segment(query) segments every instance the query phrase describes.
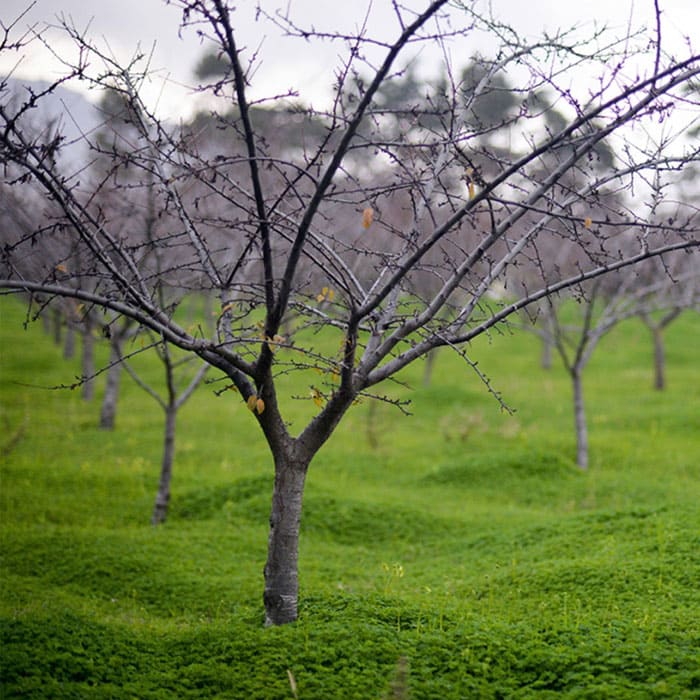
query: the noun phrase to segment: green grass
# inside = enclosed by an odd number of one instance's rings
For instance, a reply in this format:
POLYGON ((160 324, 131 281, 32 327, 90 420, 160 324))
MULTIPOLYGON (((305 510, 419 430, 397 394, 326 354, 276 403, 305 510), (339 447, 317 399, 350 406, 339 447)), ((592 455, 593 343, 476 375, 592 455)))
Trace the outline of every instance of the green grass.
MULTIPOLYGON (((263 628, 262 585, 272 473, 270 457, 250 414, 234 393, 213 394, 220 384, 204 386, 181 411, 170 519, 156 530, 148 524, 157 481, 163 416, 157 405, 126 378, 115 432, 98 430, 99 397, 88 404, 75 392, 44 388, 72 382, 79 372, 76 361, 67 362, 38 324, 23 329, 24 308, 6 298, 0 301, 0 406, 1 698, 293 698, 288 671, 294 675, 300 699, 381 698, 407 663, 407 691, 412 698, 700 698, 700 361, 700 324, 696 315, 686 314, 668 329, 668 390, 653 392, 650 338, 641 323, 627 322, 603 341, 584 377, 591 437, 591 469, 584 475, 573 466, 574 442, 570 389, 564 371, 539 369, 537 340, 524 334, 483 338, 470 351, 516 413, 503 414, 472 372, 446 351, 438 356, 432 386, 422 388, 420 363, 402 377, 415 388, 388 387, 393 397, 413 399, 410 418, 385 404, 356 406, 311 466, 305 499, 300 558, 301 598, 299 622, 279 629, 263 628)), ((314 404, 296 401, 287 406, 293 427, 299 429, 314 404)), ((306 396, 314 374, 291 381, 285 391, 306 396)), ((141 369, 158 382, 158 364, 144 356, 141 369)))

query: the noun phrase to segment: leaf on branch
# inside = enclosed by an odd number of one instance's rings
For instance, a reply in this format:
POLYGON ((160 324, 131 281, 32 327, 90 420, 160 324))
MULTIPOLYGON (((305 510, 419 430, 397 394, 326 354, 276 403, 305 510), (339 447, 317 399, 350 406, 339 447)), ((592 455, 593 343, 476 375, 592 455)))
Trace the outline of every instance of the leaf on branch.
POLYGON ((335 294, 334 290, 328 287, 323 287, 321 293, 317 295, 317 301, 320 302, 326 301, 331 302, 333 301, 335 294))
POLYGON ((321 393, 315 387, 311 387, 310 395, 314 403, 317 407, 321 408, 323 404, 323 397, 321 393))
POLYGON ((270 352, 275 353, 279 349, 279 345, 285 342, 286 338, 283 336, 275 334, 273 338, 266 336, 264 338, 270 352))
POLYGON ((586 217, 584 220, 584 226, 586 229, 590 229, 592 225, 592 221, 591 217, 586 217))
POLYGON ((57 266, 56 264, 55 270, 62 273, 67 273, 68 271, 65 265, 63 264, 58 264, 57 266))
POLYGON ((263 413, 265 409, 265 404, 262 398, 259 397, 255 394, 251 394, 248 398, 246 402, 247 406, 250 411, 259 415, 263 413))
POLYGON ((468 192, 468 196, 470 200, 474 198, 476 193, 475 184, 473 178, 474 171, 472 167, 468 167, 465 172, 465 178, 467 186, 468 192))
POLYGON ((370 207, 368 207, 363 210, 362 219, 362 225, 364 229, 368 229, 372 225, 374 218, 374 210, 370 207))

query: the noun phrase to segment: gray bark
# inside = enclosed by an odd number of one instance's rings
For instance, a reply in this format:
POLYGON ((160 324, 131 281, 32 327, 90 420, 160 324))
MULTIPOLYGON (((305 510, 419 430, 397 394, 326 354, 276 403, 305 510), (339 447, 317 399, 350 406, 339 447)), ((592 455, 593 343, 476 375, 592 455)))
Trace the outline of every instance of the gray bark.
POLYGON ((109 369, 107 375, 104 395, 101 408, 100 421, 99 426, 103 429, 112 430, 114 427, 122 372, 120 343, 121 339, 117 336, 113 336, 111 340, 110 347, 109 369))
POLYGON ((287 455, 275 455, 275 478, 273 491, 267 561, 264 570, 265 587, 263 595, 266 619, 266 625, 281 625, 297 620, 298 594, 298 552, 304 483, 309 461, 294 460, 287 455))
POLYGON ((93 333, 93 324, 86 317, 82 331, 82 354, 81 361, 82 367, 81 371, 83 380, 82 387, 82 398, 87 401, 94 399, 94 391, 95 381, 94 377, 95 373, 94 350, 95 340, 93 333))
POLYGON ((549 370, 552 368, 552 343, 551 336, 546 334, 542 336, 542 343, 540 359, 540 364, 542 369, 549 370))
POLYGON ((543 310, 543 320, 544 331, 541 336, 542 344, 540 360, 541 368, 547 370, 552 369, 552 350, 554 343, 554 335, 556 332, 556 322, 555 313, 551 305, 545 304, 543 310))
POLYGON ((54 343, 57 345, 61 345, 62 335, 62 330, 63 318, 60 312, 56 309, 52 309, 50 313, 52 322, 54 343))
POLYGON ((571 372, 573 386, 574 400, 574 413, 577 447, 577 465, 584 470, 588 468, 589 458, 588 437, 581 374, 580 369, 574 368, 571 372))
POLYGON ((151 521, 152 525, 158 525, 166 520, 170 498, 170 489, 174 456, 176 427, 177 407, 174 403, 166 406, 165 417, 164 444, 158 490, 154 505, 151 521))
MULTIPOLYGON (((262 384, 270 388, 262 392, 266 405, 264 413, 258 417, 274 458, 275 466, 275 478, 273 490, 267 560, 264 570, 265 587, 264 598, 266 625, 282 625, 296 620, 298 604, 298 552, 304 484, 309 465, 314 456, 329 437, 356 396, 354 392, 341 388, 329 401, 324 411, 317 415, 297 438, 291 438, 279 412, 269 373, 262 384)), ((352 355, 352 347, 347 354, 352 355)))
POLYGON ((52 322, 49 309, 45 309, 41 314, 41 319, 44 332, 48 335, 52 335, 52 322))
POLYGON ((425 359, 424 371, 423 376, 423 386, 426 387, 430 386, 437 352, 439 348, 434 348, 426 354, 425 359))
MULTIPOLYGON (((64 359, 72 359, 75 355, 75 331, 71 323, 67 321, 65 337, 63 348, 63 355, 64 359)), ((60 330, 55 337, 60 339, 60 330)))
POLYGON ((659 327, 655 327, 652 329, 654 345, 654 365, 655 371, 654 388, 657 390, 663 390, 666 384, 665 377, 665 351, 663 335, 663 328, 659 327))

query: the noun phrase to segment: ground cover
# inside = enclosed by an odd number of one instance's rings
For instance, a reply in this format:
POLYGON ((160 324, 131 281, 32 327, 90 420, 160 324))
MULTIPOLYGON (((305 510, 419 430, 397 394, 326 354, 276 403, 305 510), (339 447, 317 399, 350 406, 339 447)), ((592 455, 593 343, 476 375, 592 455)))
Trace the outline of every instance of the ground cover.
MULTIPOLYGON (((422 364, 411 369, 391 395, 412 398, 411 417, 402 417, 393 406, 364 402, 356 407, 311 467, 305 500, 300 559, 301 603, 299 622, 279 629, 264 629, 261 596, 272 472, 269 456, 249 412, 230 391, 216 397, 220 384, 204 385, 180 415, 171 516, 162 528, 148 525, 157 482, 163 416, 157 405, 126 380, 115 432, 98 430, 99 398, 88 404, 75 392, 45 388, 74 381, 78 362, 66 360, 37 323, 23 330, 24 307, 6 298, 0 301, 0 553, 1 696, 39 698, 379 698, 383 696, 425 698, 691 698, 700 697, 700 510, 700 322, 687 313, 668 329, 668 390, 653 391, 650 338, 640 322, 625 323, 604 340, 584 377, 590 421, 591 467, 585 475, 575 468, 572 408, 567 377, 559 367, 539 369, 537 339, 520 331, 482 339, 470 351, 516 413, 504 414, 471 372, 446 351, 438 356, 431 386, 422 387, 422 364)), ((311 400, 292 402, 292 420, 300 426, 314 406, 311 400)), ((308 396, 311 378, 290 379, 289 394, 308 396)), ((144 355, 141 368, 157 382, 159 367, 144 355)))

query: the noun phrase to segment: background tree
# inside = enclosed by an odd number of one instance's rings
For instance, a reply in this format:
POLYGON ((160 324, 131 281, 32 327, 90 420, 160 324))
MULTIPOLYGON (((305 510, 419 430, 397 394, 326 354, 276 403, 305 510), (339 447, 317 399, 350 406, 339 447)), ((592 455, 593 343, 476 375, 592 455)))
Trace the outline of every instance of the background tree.
MULTIPOLYGON (((335 98, 325 112, 309 115, 324 120, 325 129, 294 150, 268 140, 258 130, 247 90, 251 77, 235 28, 235 10, 222 0, 189 0, 170 3, 182 8, 184 29, 192 28, 231 65, 220 86, 235 104, 220 123, 230 134, 228 150, 214 154, 202 149, 195 132, 161 123, 141 100, 137 59, 125 68, 68 23, 64 28, 80 49, 81 62, 68 73, 117 89, 131 107, 129 119, 134 132, 129 164, 138 172, 137 185, 125 187, 125 197, 150 186, 157 191, 159 225, 151 237, 131 238, 92 206, 92 193, 59 170, 48 154, 60 146, 25 135, 22 118, 43 96, 31 95, 17 108, 0 104, 0 157, 9 168, 42 187, 60 214, 55 226, 81 254, 80 286, 57 279, 50 264, 27 275, 23 267, 32 247, 50 246, 45 233, 13 238, 4 246, 2 287, 24 293, 66 296, 130 317, 164 341, 196 355, 223 373, 250 409, 269 446, 275 469, 263 599, 268 625, 296 620, 298 596, 298 543, 304 485, 310 463, 346 413, 363 396, 379 396, 376 387, 437 347, 454 347, 472 368, 467 344, 522 308, 566 289, 658 255, 698 248, 697 214, 694 210, 643 237, 645 223, 638 208, 624 211, 625 246, 615 244, 620 227, 598 228, 595 241, 580 237, 604 189, 613 185, 620 194, 671 161, 680 171, 699 157, 690 149, 660 154, 628 141, 630 134, 665 117, 688 81, 700 73, 699 57, 666 58, 660 48, 647 57, 635 54, 633 37, 594 47, 565 33, 537 42, 521 41, 516 33, 462 5, 448 33, 442 29, 447 0, 434 0, 418 13, 394 4, 397 29, 392 40, 374 37, 368 29, 327 37, 284 16, 270 17, 305 46, 323 38, 342 45, 345 58, 337 74, 335 98), (464 94, 455 80, 445 96, 448 116, 436 127, 416 128, 409 139, 400 139, 370 112, 381 85, 396 71, 400 55, 426 42, 457 41, 477 28, 503 40, 492 70, 517 69, 523 96, 545 85, 557 86, 567 108, 567 124, 544 139, 531 138, 531 120, 525 109, 510 116, 504 128, 521 140, 508 156, 482 172, 472 149, 479 130, 463 118, 464 94), (576 273, 549 280, 506 303, 491 302, 488 293, 515 265, 537 263, 537 241, 560 237, 579 242, 576 273), (192 291, 217 294, 217 330, 211 335, 181 326, 175 313, 180 300, 192 291), (291 370, 312 378, 308 423, 293 433, 285 417, 284 379, 291 370), (599 68, 605 79, 594 89, 575 90, 566 76, 583 64, 599 68), (612 139, 620 162, 604 173, 592 165, 596 148, 612 139), (343 100, 347 81, 363 70, 371 76, 356 102, 343 100), (423 297, 415 281, 427 272, 439 280, 437 291, 423 297), (617 67, 635 60, 636 80, 617 81, 617 67), (88 60, 102 64, 98 75, 91 75, 88 60), (389 205, 395 197, 407 202, 395 211, 389 205), (554 164, 543 173, 541 163, 550 157, 554 164), (328 346, 316 341, 322 331, 328 346)), ((269 106, 289 107, 289 96, 276 96, 269 106)))
POLYGON ((668 327, 686 310, 700 310, 700 272, 694 260, 681 256, 672 259, 662 266, 654 265, 655 261, 649 261, 643 274, 657 281, 650 286, 649 297, 640 307, 638 315, 651 335, 653 354, 653 388, 660 391, 666 387, 666 358, 664 334, 668 327))
MULTIPOLYGON (((584 371, 600 341, 620 322, 636 316, 647 316, 659 311, 664 312, 663 297, 659 293, 665 285, 665 279, 642 286, 636 283, 636 272, 632 270, 618 273, 576 288, 567 303, 557 303, 551 296, 546 300, 550 306, 546 325, 539 330, 540 335, 548 334, 548 342, 555 347, 571 380, 576 447, 576 464, 585 471, 589 466, 589 441, 583 383, 584 371)), ((676 284, 683 284, 689 280, 683 277, 676 284)))
POLYGON ((165 377, 165 394, 161 395, 156 389, 138 374, 126 360, 119 358, 134 381, 155 400, 163 410, 165 419, 164 426, 162 455, 159 482, 151 519, 153 525, 161 524, 166 520, 171 493, 171 484, 175 452, 177 413, 201 383, 209 367, 208 363, 202 364, 181 389, 178 385, 181 366, 194 358, 192 356, 178 359, 174 354, 168 342, 156 342, 154 348, 163 366, 165 377))

